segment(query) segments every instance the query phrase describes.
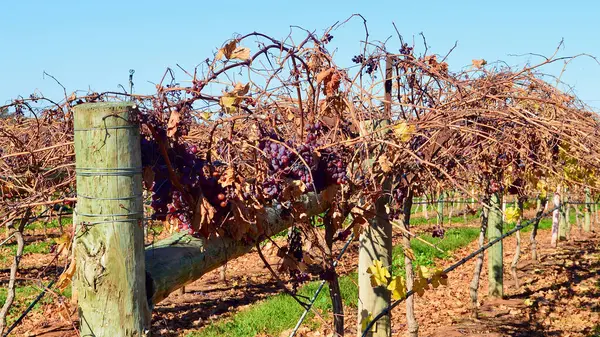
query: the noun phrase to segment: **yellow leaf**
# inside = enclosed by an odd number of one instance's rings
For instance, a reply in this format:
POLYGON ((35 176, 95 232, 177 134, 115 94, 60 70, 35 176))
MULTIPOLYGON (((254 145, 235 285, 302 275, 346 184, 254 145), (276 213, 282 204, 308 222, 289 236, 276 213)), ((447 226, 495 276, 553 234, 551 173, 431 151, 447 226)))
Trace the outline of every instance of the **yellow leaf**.
POLYGON ((442 270, 438 269, 437 268, 431 277, 431 284, 433 288, 437 288, 440 284, 443 285, 447 285, 447 276, 442 270))
POLYGON ((205 112, 203 113, 202 113, 201 117, 203 118, 201 119, 208 120, 211 118, 212 114, 209 112, 205 112))
POLYGON ((388 270, 383 266, 383 262, 379 260, 374 260, 373 265, 369 267, 367 273, 371 274, 371 285, 374 287, 383 285, 387 285, 388 280, 391 276, 388 270))
POLYGON ((364 332, 369 324, 372 320, 373 319, 372 315, 373 314, 369 312, 368 316, 363 318, 361 321, 361 331, 363 331, 364 332))
POLYGON ((505 210, 505 214, 506 222, 509 223, 515 223, 519 220, 521 216, 521 212, 519 208, 515 207, 510 207, 505 210))
POLYGON ((235 108, 233 106, 236 102, 238 97, 234 96, 222 96, 220 99, 220 104, 228 114, 235 111, 235 108))
POLYGON ((406 295, 407 290, 404 278, 400 276, 395 276, 390 283, 387 288, 387 289, 391 291, 392 298, 395 300, 403 299, 406 295))
POLYGON ((415 130, 415 126, 413 125, 409 125, 405 122, 401 122, 393 126, 393 131, 394 133, 402 142, 406 142, 410 140, 411 136, 414 132, 415 130))

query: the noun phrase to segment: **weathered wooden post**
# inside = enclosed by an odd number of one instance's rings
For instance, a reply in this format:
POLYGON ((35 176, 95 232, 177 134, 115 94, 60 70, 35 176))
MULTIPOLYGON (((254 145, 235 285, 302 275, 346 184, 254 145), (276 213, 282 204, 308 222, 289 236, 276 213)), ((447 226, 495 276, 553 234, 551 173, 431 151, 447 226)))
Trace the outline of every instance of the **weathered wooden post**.
POLYGON ((444 217, 443 215, 444 207, 444 191, 441 191, 438 198, 437 209, 437 221, 439 226, 443 225, 443 221, 444 217))
POLYGON ((142 220, 143 216, 140 139, 139 125, 128 121, 135 108, 133 103, 92 103, 79 105, 74 108, 74 141, 76 160, 77 190, 78 200, 76 210, 77 216, 75 248, 76 274, 74 284, 77 294, 81 336, 145 336, 149 335, 150 315, 146 292, 145 261, 142 220))
POLYGON ((584 209, 584 222, 583 229, 586 233, 591 231, 591 207, 590 202, 591 204, 590 189, 586 187, 585 192, 585 204, 586 202, 584 209))
MULTIPOLYGON (((489 280, 488 291, 488 295, 494 297, 503 297, 503 244, 501 240, 488 249, 488 274, 489 280)), ((487 231, 487 238, 490 241, 502 236, 503 226, 501 204, 501 196, 499 191, 491 195, 487 231)))
POLYGON ((552 232, 551 241, 551 246, 555 248, 557 247, 559 230, 560 218, 560 211, 559 207, 561 207, 560 190, 560 185, 557 187, 553 197, 553 203, 554 207, 552 221, 552 227, 551 234, 552 232))
POLYGON ((559 227, 559 241, 568 240, 567 233, 568 222, 567 213, 568 206, 567 202, 568 198, 567 197, 567 190, 566 186, 565 186, 562 191, 560 210, 559 209, 560 214, 559 227))
MULTIPOLYGON (((392 263, 392 226, 389 220, 389 215, 386 208, 390 201, 392 192, 392 182, 389 176, 383 179, 382 194, 375 203, 376 216, 372 218, 369 225, 360 236, 358 275, 359 297, 358 306, 358 324, 357 335, 362 336, 362 322, 371 315, 375 316, 390 305, 391 299, 391 292, 384 286, 372 287, 367 269, 373 265, 373 260, 380 260, 385 268, 389 268, 392 263)), ((376 321, 369 336, 374 337, 391 337, 391 313, 376 321)), ((365 130, 375 130, 383 128, 391 123, 387 120, 367 121, 363 123, 365 130)), ((371 159, 367 160, 363 165, 368 166, 375 164, 377 158, 375 154, 371 159)), ((385 131, 376 132, 376 137, 384 137, 385 131)))

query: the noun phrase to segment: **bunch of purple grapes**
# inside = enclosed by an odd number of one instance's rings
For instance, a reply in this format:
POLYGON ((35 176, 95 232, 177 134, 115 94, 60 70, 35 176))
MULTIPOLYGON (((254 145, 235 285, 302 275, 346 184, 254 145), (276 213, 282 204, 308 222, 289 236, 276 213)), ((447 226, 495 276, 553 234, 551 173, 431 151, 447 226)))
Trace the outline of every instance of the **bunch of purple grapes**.
POLYGON ((327 166, 326 171, 328 180, 331 182, 339 185, 343 183, 347 182, 348 179, 346 173, 346 166, 343 161, 339 158, 335 158, 335 159, 327 161, 327 166))
POLYGON ((378 63, 376 58, 372 57, 366 58, 362 55, 354 55, 351 61, 357 64, 361 64, 365 66, 365 73, 370 74, 371 74, 378 69, 378 63))
POLYGON ((303 143, 297 144, 290 140, 284 143, 272 134, 258 143, 258 148, 262 150, 268 161, 270 177, 262 184, 264 193, 269 200, 277 199, 282 194, 284 178, 299 180, 306 184, 307 191, 320 191, 330 184, 341 184, 347 182, 346 171, 346 165, 338 154, 332 151, 323 151, 318 159, 313 155, 317 147, 321 145, 319 140, 323 134, 323 125, 318 122, 306 126, 306 135, 303 143))
POLYGON ((445 229, 440 225, 436 225, 432 231, 432 237, 437 238, 443 238, 445 234, 445 229))
POLYGON ((392 207, 390 213, 390 219, 395 220, 399 219, 402 214, 403 216, 403 211, 404 201, 406 197, 407 189, 406 187, 396 187, 391 191, 392 201, 392 207))
MULTIPOLYGON (((184 197, 181 191, 174 188, 170 179, 166 162, 159 150, 156 140, 143 138, 141 141, 142 167, 151 167, 154 174, 153 180, 149 189, 152 193, 152 199, 151 206, 154 211, 152 218, 156 220, 164 221, 168 218, 177 219, 179 229, 188 231, 192 234, 191 221, 193 214, 192 209, 184 197)), ((197 156, 197 147, 179 143, 174 143, 169 150, 169 160, 179 179, 184 191, 193 195, 201 188, 211 194, 219 191, 214 188, 218 185, 215 177, 205 178, 202 172, 205 162, 197 156)), ((159 130, 159 136, 164 135, 164 130, 159 130)))

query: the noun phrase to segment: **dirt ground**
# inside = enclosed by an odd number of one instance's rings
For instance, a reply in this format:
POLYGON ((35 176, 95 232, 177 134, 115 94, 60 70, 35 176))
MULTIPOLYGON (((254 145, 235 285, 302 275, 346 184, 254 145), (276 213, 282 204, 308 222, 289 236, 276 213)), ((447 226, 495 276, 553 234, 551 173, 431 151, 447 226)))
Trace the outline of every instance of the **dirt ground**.
MULTIPOLYGON (((516 240, 514 236, 504 240, 505 268, 505 299, 491 299, 487 297, 487 278, 485 261, 481 280, 479 318, 472 318, 468 289, 474 266, 474 260, 460 267, 449 275, 449 286, 429 291, 423 296, 416 299, 416 309, 421 336, 591 336, 592 329, 600 323, 600 236, 580 234, 575 226, 571 241, 561 243, 558 249, 549 248, 550 230, 538 232, 539 261, 532 261, 529 246, 529 233, 524 233, 522 252, 518 270, 520 285, 517 289, 510 274, 509 265, 513 257, 516 240)), ((226 318, 263 298, 281 292, 276 283, 255 252, 251 253, 229 262, 226 268, 226 282, 221 281, 220 270, 216 270, 187 286, 184 294, 176 292, 155 307, 153 318, 153 336, 182 336, 194 330, 198 330, 214 321, 226 318)), ((77 336, 75 330, 77 314, 69 300, 54 294, 48 294, 54 300, 29 314, 13 335, 18 336, 77 336)), ((30 254, 25 257, 21 276, 35 274, 52 259, 43 254, 30 254)), ((349 273, 356 268, 358 248, 356 242, 349 247, 339 266, 340 274, 349 273)), ((393 312, 393 335, 405 335, 405 309, 401 303, 393 312)), ((356 335, 356 309, 346 307, 345 311, 346 335, 356 335)), ((468 246, 453 253, 454 258, 437 262, 446 267, 478 247, 474 241, 468 246)), ((318 331, 309 331, 305 328, 301 329, 299 336, 332 336, 329 326, 323 324, 318 331)), ((0 279, 8 278, 7 269, 1 269, 0 279)), ((270 261, 276 263, 277 259, 271 256, 270 261)), ((401 234, 395 233, 395 242, 401 234)), ((475 221, 469 226, 479 226, 475 221)), ((425 225, 419 231, 428 230, 425 225)))

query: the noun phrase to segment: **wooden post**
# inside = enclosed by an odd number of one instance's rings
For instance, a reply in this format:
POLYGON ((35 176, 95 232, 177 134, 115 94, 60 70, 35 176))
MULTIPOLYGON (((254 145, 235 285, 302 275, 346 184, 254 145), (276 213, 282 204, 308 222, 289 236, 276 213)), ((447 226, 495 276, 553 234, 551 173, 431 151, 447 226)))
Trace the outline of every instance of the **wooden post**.
MULTIPOLYGON (((391 266, 392 260, 392 227, 386 211, 386 206, 389 202, 391 184, 388 178, 384 183, 384 196, 380 197, 376 202, 375 209, 377 216, 372 220, 370 225, 363 232, 360 237, 358 278, 359 290, 358 313, 358 336, 362 336, 361 321, 371 313, 373 317, 378 314, 390 304, 391 298, 390 292, 385 286, 373 287, 370 281, 370 276, 367 272, 374 260, 381 260, 385 268, 391 266)), ((391 315, 386 315, 377 321, 370 336, 377 337, 387 337, 391 336, 391 315)))
POLYGON ((551 246, 555 248, 557 247, 559 229, 560 217, 560 209, 556 208, 560 206, 560 186, 558 186, 555 193, 554 192, 553 201, 553 206, 554 206, 552 222, 552 228, 551 233, 552 231, 551 242, 551 246))
MULTIPOLYGON (((488 275, 489 279, 488 286, 488 295, 494 297, 503 297, 503 244, 501 240, 488 249, 488 275)), ((490 202, 490 206, 487 230, 487 237, 489 241, 496 239, 502 235, 503 227, 501 205, 501 196, 499 192, 491 194, 490 202)))
MULTIPOLYGON (((392 263, 392 227, 387 209, 392 191, 392 184, 391 177, 387 176, 383 181, 382 188, 382 194, 375 203, 376 216, 371 220, 371 224, 366 228, 360 236, 358 275, 358 283, 359 287, 357 333, 359 337, 363 334, 362 323, 370 314, 374 317, 390 305, 391 301, 391 292, 384 286, 372 287, 370 280, 370 276, 367 272, 374 260, 380 260, 385 268, 389 268, 392 263)), ((384 107, 386 118, 391 117, 392 61, 391 56, 387 56, 386 62, 385 100, 384 107)), ((391 337, 391 312, 381 318, 374 324, 369 336, 378 337, 391 337)), ((376 130, 391 123, 385 119, 380 121, 365 121, 366 129, 376 130)), ((365 163, 370 166, 378 158, 374 156, 365 163)), ((376 137, 385 137, 384 132, 376 132, 376 137)), ((408 208, 409 215, 412 208, 408 208)))
POLYGON ((438 225, 442 225, 443 224, 443 220, 444 200, 444 193, 445 192, 441 191, 438 198, 437 209, 437 217, 438 225))
POLYGON ((564 203, 567 201, 566 191, 567 191, 566 187, 564 187, 562 192, 560 209, 559 228, 559 241, 563 240, 567 240, 567 229, 568 225, 567 220, 568 222, 567 215, 567 211, 568 205, 564 203))
POLYGON ((506 210, 507 201, 506 203, 506 197, 507 196, 503 195, 502 200, 502 221, 504 222, 506 219, 506 214, 505 216, 506 210))
POLYGON ((590 189, 586 187, 585 192, 585 204, 586 202, 584 209, 584 222, 583 229, 586 233, 591 231, 591 206, 590 204, 591 200, 590 193, 590 189))
POLYGON ((148 336, 151 316, 147 300, 143 228, 142 177, 139 126, 128 121, 135 108, 132 103, 89 103, 75 106, 74 119, 74 143, 76 159, 77 191, 78 198, 75 249, 76 275, 74 285, 77 294, 81 336, 148 336))

